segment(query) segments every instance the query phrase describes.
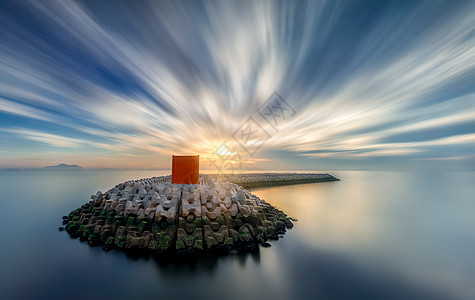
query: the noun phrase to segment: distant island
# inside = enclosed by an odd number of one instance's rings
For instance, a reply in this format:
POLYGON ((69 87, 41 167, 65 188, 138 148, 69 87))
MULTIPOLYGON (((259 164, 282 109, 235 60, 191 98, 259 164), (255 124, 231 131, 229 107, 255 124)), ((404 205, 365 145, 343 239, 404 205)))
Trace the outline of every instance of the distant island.
POLYGON ((41 169, 46 170, 79 170, 83 169, 83 168, 77 165, 69 165, 62 163, 55 166, 47 166, 41 169))

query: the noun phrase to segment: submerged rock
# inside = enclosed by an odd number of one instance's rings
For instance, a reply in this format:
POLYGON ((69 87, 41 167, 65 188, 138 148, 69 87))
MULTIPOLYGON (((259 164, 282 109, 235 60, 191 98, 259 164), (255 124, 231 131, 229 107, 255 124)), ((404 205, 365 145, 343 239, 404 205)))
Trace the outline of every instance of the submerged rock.
POLYGON ((201 175, 200 184, 170 184, 171 176, 167 176, 128 181, 117 185, 105 193, 99 192, 91 196, 91 200, 62 218, 66 231, 73 238, 79 238, 83 241, 87 241, 91 246, 102 245, 104 250, 109 251, 114 248, 126 251, 139 251, 151 253, 184 253, 211 252, 226 253, 254 248, 260 245, 266 247, 271 245, 265 242, 269 239, 275 240, 289 228, 293 227, 292 219, 284 213, 237 184, 222 180, 218 177, 210 175, 201 175))

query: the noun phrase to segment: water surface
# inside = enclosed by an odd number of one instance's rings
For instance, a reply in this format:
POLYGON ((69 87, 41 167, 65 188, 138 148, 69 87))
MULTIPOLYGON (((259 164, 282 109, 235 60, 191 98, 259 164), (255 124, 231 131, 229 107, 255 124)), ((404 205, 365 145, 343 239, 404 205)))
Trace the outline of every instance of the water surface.
POLYGON ((473 283, 475 279, 475 219, 472 214, 475 209, 475 173, 335 172, 342 181, 254 189, 254 193, 298 219, 294 228, 272 246, 251 254, 190 262, 158 261, 152 258, 135 258, 117 251, 105 252, 99 247, 90 247, 57 230, 62 216, 89 200, 90 195, 99 190, 104 191, 122 181, 169 174, 166 170, 110 171, 38 171, 0 172, 0 186, 2 206, 0 224, 1 255, 0 298, 5 299, 41 299, 62 298, 71 299, 128 298, 239 299, 247 298, 274 299, 423 299, 475 299, 473 283))

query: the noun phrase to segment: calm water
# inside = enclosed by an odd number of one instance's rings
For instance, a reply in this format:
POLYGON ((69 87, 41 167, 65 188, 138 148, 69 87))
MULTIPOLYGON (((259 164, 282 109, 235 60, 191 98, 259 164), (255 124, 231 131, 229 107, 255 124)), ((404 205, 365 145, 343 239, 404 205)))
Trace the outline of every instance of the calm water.
POLYGON ((165 262, 152 259, 136 259, 118 251, 104 252, 100 247, 92 248, 57 230, 62 216, 88 201, 90 195, 99 190, 104 191, 122 181, 166 174, 168 171, 107 171, 57 172, 22 171, 18 172, 0 172, 0 197, 2 204, 0 223, 0 299, 100 299, 153 298, 213 299, 382 299, 475 299, 475 173, 334 172, 341 182, 309 184, 255 189, 254 193, 298 219, 296 226, 270 248, 243 256, 230 256, 219 259, 196 262, 165 262))

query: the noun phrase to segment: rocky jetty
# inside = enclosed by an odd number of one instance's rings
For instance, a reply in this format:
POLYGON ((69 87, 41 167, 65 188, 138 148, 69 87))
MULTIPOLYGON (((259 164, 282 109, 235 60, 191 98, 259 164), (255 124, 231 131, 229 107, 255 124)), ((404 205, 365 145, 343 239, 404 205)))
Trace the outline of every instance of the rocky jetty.
POLYGON ((105 250, 116 248, 126 251, 137 251, 151 253, 183 253, 228 252, 232 250, 244 250, 254 248, 261 244, 268 247, 267 240, 278 239, 280 234, 284 234, 287 228, 293 227, 292 219, 283 212, 253 194, 228 178, 215 175, 200 175, 200 184, 171 184, 171 176, 166 176, 128 181, 117 185, 105 193, 99 192, 91 196, 92 200, 63 217, 63 226, 59 230, 66 230, 72 238, 78 238, 92 245, 103 245, 105 250))
POLYGON ((245 188, 249 188, 266 186, 298 184, 307 183, 324 182, 339 181, 339 179, 329 174, 313 173, 251 173, 249 174, 220 174, 204 175, 213 180, 233 182, 245 188))

